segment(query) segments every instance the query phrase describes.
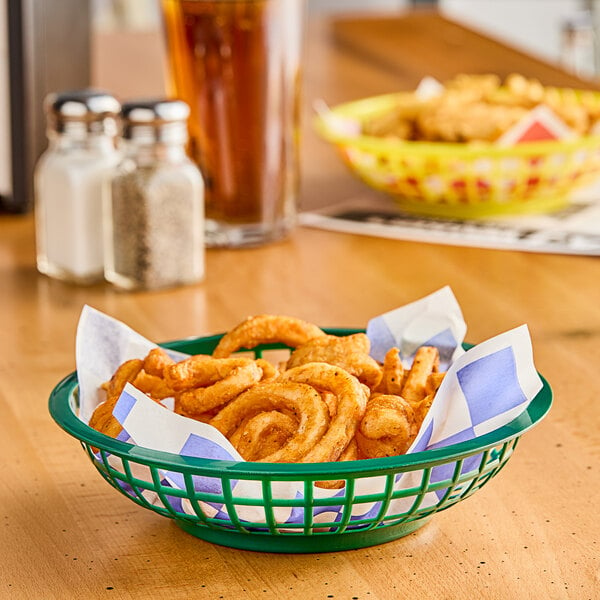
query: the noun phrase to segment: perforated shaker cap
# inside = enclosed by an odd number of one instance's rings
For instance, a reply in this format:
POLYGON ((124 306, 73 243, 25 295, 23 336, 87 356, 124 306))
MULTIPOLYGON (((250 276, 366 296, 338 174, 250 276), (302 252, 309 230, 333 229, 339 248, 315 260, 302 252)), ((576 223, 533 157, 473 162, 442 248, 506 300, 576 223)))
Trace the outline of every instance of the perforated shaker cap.
POLYGON ((122 106, 121 115, 123 123, 123 129, 122 134, 125 139, 171 143, 186 143, 188 134, 187 129, 187 120, 190 114, 190 108, 184 101, 172 99, 147 99, 125 102, 122 106))
POLYGON ((47 114, 48 126, 54 130, 61 132, 65 131, 70 125, 75 124, 86 123, 88 131, 104 132, 112 135, 116 135, 116 120, 121 108, 121 103, 112 95, 102 90, 84 89, 49 94, 45 99, 44 106, 47 114))

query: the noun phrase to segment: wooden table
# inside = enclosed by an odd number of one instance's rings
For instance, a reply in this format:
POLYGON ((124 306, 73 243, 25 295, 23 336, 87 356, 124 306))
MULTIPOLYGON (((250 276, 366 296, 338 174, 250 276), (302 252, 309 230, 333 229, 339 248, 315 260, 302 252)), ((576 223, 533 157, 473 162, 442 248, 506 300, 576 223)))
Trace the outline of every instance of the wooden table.
MULTIPOLYGON (((597 373, 600 356, 600 263, 597 259, 442 246, 299 229, 287 241, 257 249, 208 251, 206 281, 200 285, 157 293, 119 293, 107 285, 73 287, 36 274, 33 223, 31 217, 0 217, 0 450, 4 475, 0 493, 0 598, 284 598, 395 599, 552 598, 595 599, 600 597, 600 385, 597 373), (169 521, 140 508, 110 488, 96 473, 76 441, 57 427, 48 414, 47 397, 58 379, 74 369, 74 332, 82 306, 87 303, 123 321, 147 337, 159 341, 223 331, 252 313, 284 313, 329 326, 362 326, 371 317, 421 297, 449 284, 461 304, 468 327, 468 340, 475 343, 523 323, 530 325, 537 368, 547 376, 555 392, 555 406, 542 424, 524 436, 508 467, 473 497, 436 516, 426 527, 402 539, 367 549, 328 554, 271 555, 218 547, 189 536, 169 521)), ((421 13, 391 20, 350 20, 311 23, 306 70, 307 101, 319 96, 334 102, 413 86, 425 73, 444 78, 460 71, 520 72, 556 84, 584 84, 555 68, 501 46, 437 16, 421 13)), ((306 129, 303 204, 315 207, 366 189, 347 173, 329 147, 306 129)), ((98 83, 119 92, 127 91, 127 58, 120 59, 121 80, 98 59, 98 83)), ((160 68, 149 69, 147 86, 161 87, 160 68)), ((134 40, 112 40, 109 46, 117 53, 122 44, 142 52, 134 40)))

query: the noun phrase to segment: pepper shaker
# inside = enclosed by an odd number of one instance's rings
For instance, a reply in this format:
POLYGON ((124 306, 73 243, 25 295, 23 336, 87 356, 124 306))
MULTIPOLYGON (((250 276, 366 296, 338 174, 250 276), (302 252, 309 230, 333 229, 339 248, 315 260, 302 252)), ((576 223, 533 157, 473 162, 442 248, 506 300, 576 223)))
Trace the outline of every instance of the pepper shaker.
POLYGON ((119 154, 116 147, 117 117, 121 107, 119 102, 111 95, 101 91, 79 90, 49 95, 45 101, 49 146, 37 162, 34 177, 37 267, 40 272, 51 277, 83 284, 103 280, 102 220, 103 216, 103 184, 109 173, 119 162, 119 154))
POLYGON ((187 121, 190 112, 187 104, 178 100, 158 99, 123 103, 121 113, 124 157, 111 176, 105 199, 105 279, 118 287, 129 290, 151 290, 198 282, 204 278, 204 183, 198 167, 188 158, 185 148, 188 136, 187 121))

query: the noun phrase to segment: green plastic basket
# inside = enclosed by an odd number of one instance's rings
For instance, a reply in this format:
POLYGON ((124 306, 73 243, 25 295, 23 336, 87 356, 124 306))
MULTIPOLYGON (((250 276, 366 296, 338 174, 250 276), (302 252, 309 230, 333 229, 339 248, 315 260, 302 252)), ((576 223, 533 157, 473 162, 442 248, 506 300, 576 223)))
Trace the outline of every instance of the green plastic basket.
MULTIPOLYGON (((296 553, 336 551, 360 548, 388 542, 413 532, 429 521, 435 513, 446 509, 470 496, 499 472, 512 455, 521 435, 536 424, 547 414, 552 402, 552 391, 542 377, 543 387, 525 411, 507 425, 478 438, 434 450, 386 458, 332 463, 286 464, 243 462, 203 459, 150 450, 111 438, 92 429, 78 418, 77 373, 71 373, 54 387, 49 400, 49 412, 60 427, 79 440, 93 464, 106 481, 137 504, 173 520, 184 530, 204 540, 225 546, 258 551, 296 553), (241 480, 257 481, 262 492, 257 498, 237 497, 234 492, 235 483, 241 480), (277 498, 276 487, 282 482, 298 482, 304 492, 295 498, 277 498), (345 480, 344 488, 330 492, 329 497, 322 497, 313 483, 326 480, 345 480), (238 516, 240 507, 258 506, 263 518, 249 523, 238 516), (380 484, 377 492, 364 494, 359 491, 361 479, 377 477, 380 484), (283 507, 293 511, 297 518, 293 523, 278 523, 275 513, 283 507), (200 477, 215 483, 211 491, 197 492, 193 481, 200 477), (165 482, 164 472, 175 474, 183 482, 182 489, 174 489, 165 482), (396 489, 395 481, 410 474, 412 484, 406 489, 396 489), (352 510, 362 506, 373 506, 366 515, 356 520, 352 510), (440 480, 431 476, 440 466, 448 476, 440 480), (211 506, 224 506, 227 514, 206 508, 211 506), (149 493, 159 501, 154 504, 148 500, 149 493), (401 510, 389 510, 396 505, 402 505, 401 510), (182 500, 186 502, 187 510, 181 508, 182 500)), ((210 354, 222 336, 199 337, 165 343, 164 347, 191 354, 210 354)), ((285 348, 280 345, 267 345, 254 350, 257 358, 267 350, 285 348)), ((329 334, 347 335, 363 330, 325 329, 329 334)))

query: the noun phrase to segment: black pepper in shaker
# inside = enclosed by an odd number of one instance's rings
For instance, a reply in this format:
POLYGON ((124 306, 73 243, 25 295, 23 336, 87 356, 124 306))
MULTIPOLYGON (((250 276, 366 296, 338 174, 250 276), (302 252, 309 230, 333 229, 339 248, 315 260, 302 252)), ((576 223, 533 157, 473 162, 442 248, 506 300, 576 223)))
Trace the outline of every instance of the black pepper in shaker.
POLYGON ((158 99, 123 103, 121 114, 124 158, 116 168, 108 186, 105 201, 105 279, 118 287, 130 290, 149 290, 171 287, 198 282, 204 278, 204 186, 200 170, 186 155, 188 105, 182 101, 158 99))

